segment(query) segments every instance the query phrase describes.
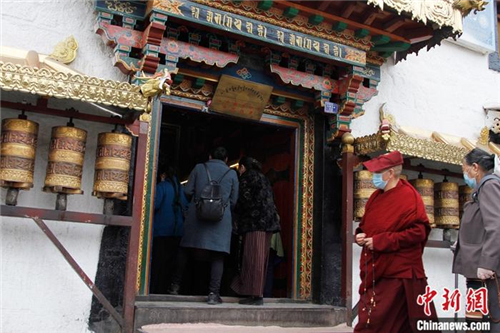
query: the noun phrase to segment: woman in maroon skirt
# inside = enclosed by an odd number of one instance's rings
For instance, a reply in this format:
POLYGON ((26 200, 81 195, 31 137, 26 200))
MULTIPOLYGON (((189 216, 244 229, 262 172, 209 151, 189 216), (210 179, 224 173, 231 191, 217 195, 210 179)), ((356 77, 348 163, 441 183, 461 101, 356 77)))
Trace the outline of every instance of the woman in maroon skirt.
POLYGON ((252 305, 263 305, 263 292, 265 285, 267 267, 271 236, 280 230, 279 218, 274 201, 274 197, 271 185, 269 181, 262 172, 262 165, 256 160, 249 157, 241 157, 239 164, 240 181, 239 186, 239 197, 235 208, 237 232, 243 236, 243 255, 241 272, 232 282, 231 287, 237 294, 249 296, 241 301, 240 304, 252 305))

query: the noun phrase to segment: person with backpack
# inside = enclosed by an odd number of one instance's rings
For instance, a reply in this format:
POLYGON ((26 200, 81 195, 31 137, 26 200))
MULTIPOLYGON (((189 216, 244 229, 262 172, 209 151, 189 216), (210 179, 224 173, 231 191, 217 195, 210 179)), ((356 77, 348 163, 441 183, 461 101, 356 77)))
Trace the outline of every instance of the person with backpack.
POLYGON ((176 255, 183 233, 184 216, 183 215, 188 203, 181 185, 176 177, 174 168, 170 166, 161 167, 159 174, 160 182, 156 185, 154 205, 153 232, 153 241, 151 271, 151 275, 150 292, 154 294, 163 294, 167 292, 170 278, 176 255))
POLYGON ((243 255, 241 272, 233 280, 231 287, 237 294, 249 296, 239 302, 240 304, 251 305, 263 305, 263 295, 266 279, 266 274, 272 234, 280 231, 280 219, 275 205, 273 192, 270 182, 262 172, 262 166, 257 160, 245 156, 240 159, 239 165, 240 181, 239 198, 235 209, 237 232, 243 236, 243 255))
POLYGON ((184 235, 180 244, 181 248, 177 260, 177 265, 168 294, 178 294, 182 277, 190 255, 195 254, 199 257, 208 258, 211 264, 209 292, 207 303, 213 305, 222 303, 219 293, 223 271, 224 259, 225 255, 230 253, 230 246, 232 230, 232 211, 237 201, 239 184, 236 172, 227 166, 228 156, 225 147, 217 147, 210 155, 209 160, 205 163, 197 164, 191 173, 184 190, 190 201, 184 226, 184 235))
POLYGON ((499 278, 500 272, 500 178, 499 165, 494 166, 498 158, 494 154, 490 154, 476 147, 465 156, 462 167, 465 183, 473 189, 472 200, 465 205, 457 241, 455 245, 453 265, 453 272, 463 275, 467 280, 467 288, 477 289, 485 285, 488 291, 488 306, 491 323, 490 332, 500 332, 500 284, 499 278))

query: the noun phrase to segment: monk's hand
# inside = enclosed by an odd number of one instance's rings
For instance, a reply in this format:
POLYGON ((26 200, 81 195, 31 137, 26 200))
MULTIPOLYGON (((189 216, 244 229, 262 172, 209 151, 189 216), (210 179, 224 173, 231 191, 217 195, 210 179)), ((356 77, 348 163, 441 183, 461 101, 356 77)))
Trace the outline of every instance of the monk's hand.
POLYGON ((371 238, 365 238, 365 245, 369 250, 373 250, 373 238, 369 237, 371 238))
POLYGON ((482 280, 486 280, 490 279, 494 276, 494 272, 488 269, 478 268, 477 271, 477 277, 482 280))
POLYGON ((355 238, 356 242, 359 246, 363 246, 365 243, 366 234, 364 233, 358 233, 355 238))

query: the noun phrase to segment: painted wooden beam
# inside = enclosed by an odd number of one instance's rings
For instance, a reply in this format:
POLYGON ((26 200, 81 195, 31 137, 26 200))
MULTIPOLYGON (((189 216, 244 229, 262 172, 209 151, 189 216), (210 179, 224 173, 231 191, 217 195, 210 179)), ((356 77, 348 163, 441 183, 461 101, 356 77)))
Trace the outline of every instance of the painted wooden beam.
POLYGON ((388 43, 381 45, 376 46, 372 48, 373 51, 382 52, 398 52, 407 50, 411 45, 412 44, 401 42, 390 42, 392 43, 388 43))
POLYGON ((324 11, 330 6, 331 2, 331 0, 326 0, 328 1, 322 1, 320 5, 318 6, 318 10, 320 11, 324 11))
POLYGON ((203 87, 205 83, 205 79, 199 78, 197 78, 193 83, 193 88, 198 89, 202 88, 203 87))
POLYGON ((316 14, 324 16, 325 20, 336 22, 342 22, 348 25, 349 28, 355 30, 359 28, 364 28, 370 31, 370 35, 376 35, 383 34, 388 36, 394 41, 400 41, 410 43, 407 39, 401 36, 395 34, 389 33, 380 29, 376 28, 354 21, 349 20, 337 15, 326 13, 298 4, 294 2, 286 1, 281 1, 278 3, 282 6, 287 6, 296 8, 303 14, 316 14))
POLYGON ((357 5, 356 2, 351 1, 347 1, 346 5, 342 8, 342 11, 341 16, 346 19, 350 17, 357 5))
POLYGON ((402 26, 406 23, 406 21, 400 17, 397 17, 388 22, 383 25, 383 29, 388 32, 392 33, 393 32, 402 26))
POLYGON ((374 21, 378 18, 379 14, 379 11, 377 10, 373 10, 375 11, 370 11, 366 13, 362 20, 362 22, 366 25, 372 25, 374 21))
POLYGON ((405 37, 410 40, 411 44, 412 44, 424 41, 429 39, 432 38, 433 34, 433 30, 429 28, 425 27, 427 28, 420 28, 416 29, 406 30, 404 34, 405 37))

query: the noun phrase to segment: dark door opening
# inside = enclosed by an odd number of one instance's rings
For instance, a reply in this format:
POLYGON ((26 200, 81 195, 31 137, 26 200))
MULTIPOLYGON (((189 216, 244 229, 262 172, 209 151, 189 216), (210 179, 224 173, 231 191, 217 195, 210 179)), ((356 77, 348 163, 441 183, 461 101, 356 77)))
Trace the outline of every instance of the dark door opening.
MULTIPOLYGON (((276 297, 285 298, 291 296, 294 258, 293 241, 295 214, 296 158, 296 128, 276 123, 271 120, 259 122, 190 110, 164 109, 161 129, 158 162, 159 166, 169 165, 175 168, 180 181, 185 181, 196 164, 205 162, 211 150, 218 146, 224 146, 229 152, 229 165, 237 165, 239 158, 246 155, 256 158, 263 164, 263 172, 270 180, 273 186, 276 205, 280 216, 281 230, 281 245, 277 242, 273 243, 268 271, 268 280, 266 284, 265 297, 276 297)), ((181 295, 207 295, 210 267, 208 263, 193 260, 185 273, 181 288, 181 295)), ((221 296, 236 296, 229 286, 239 267, 241 244, 239 236, 233 234, 231 242, 231 254, 225 258, 224 274, 221 289, 221 296)), ((151 271, 151 281, 158 270, 153 261, 151 271)), ((168 272, 172 271, 174 267, 168 267, 168 272)), ((152 289, 150 293, 159 293, 152 289)), ((168 280, 160 283, 169 284, 168 280)))

